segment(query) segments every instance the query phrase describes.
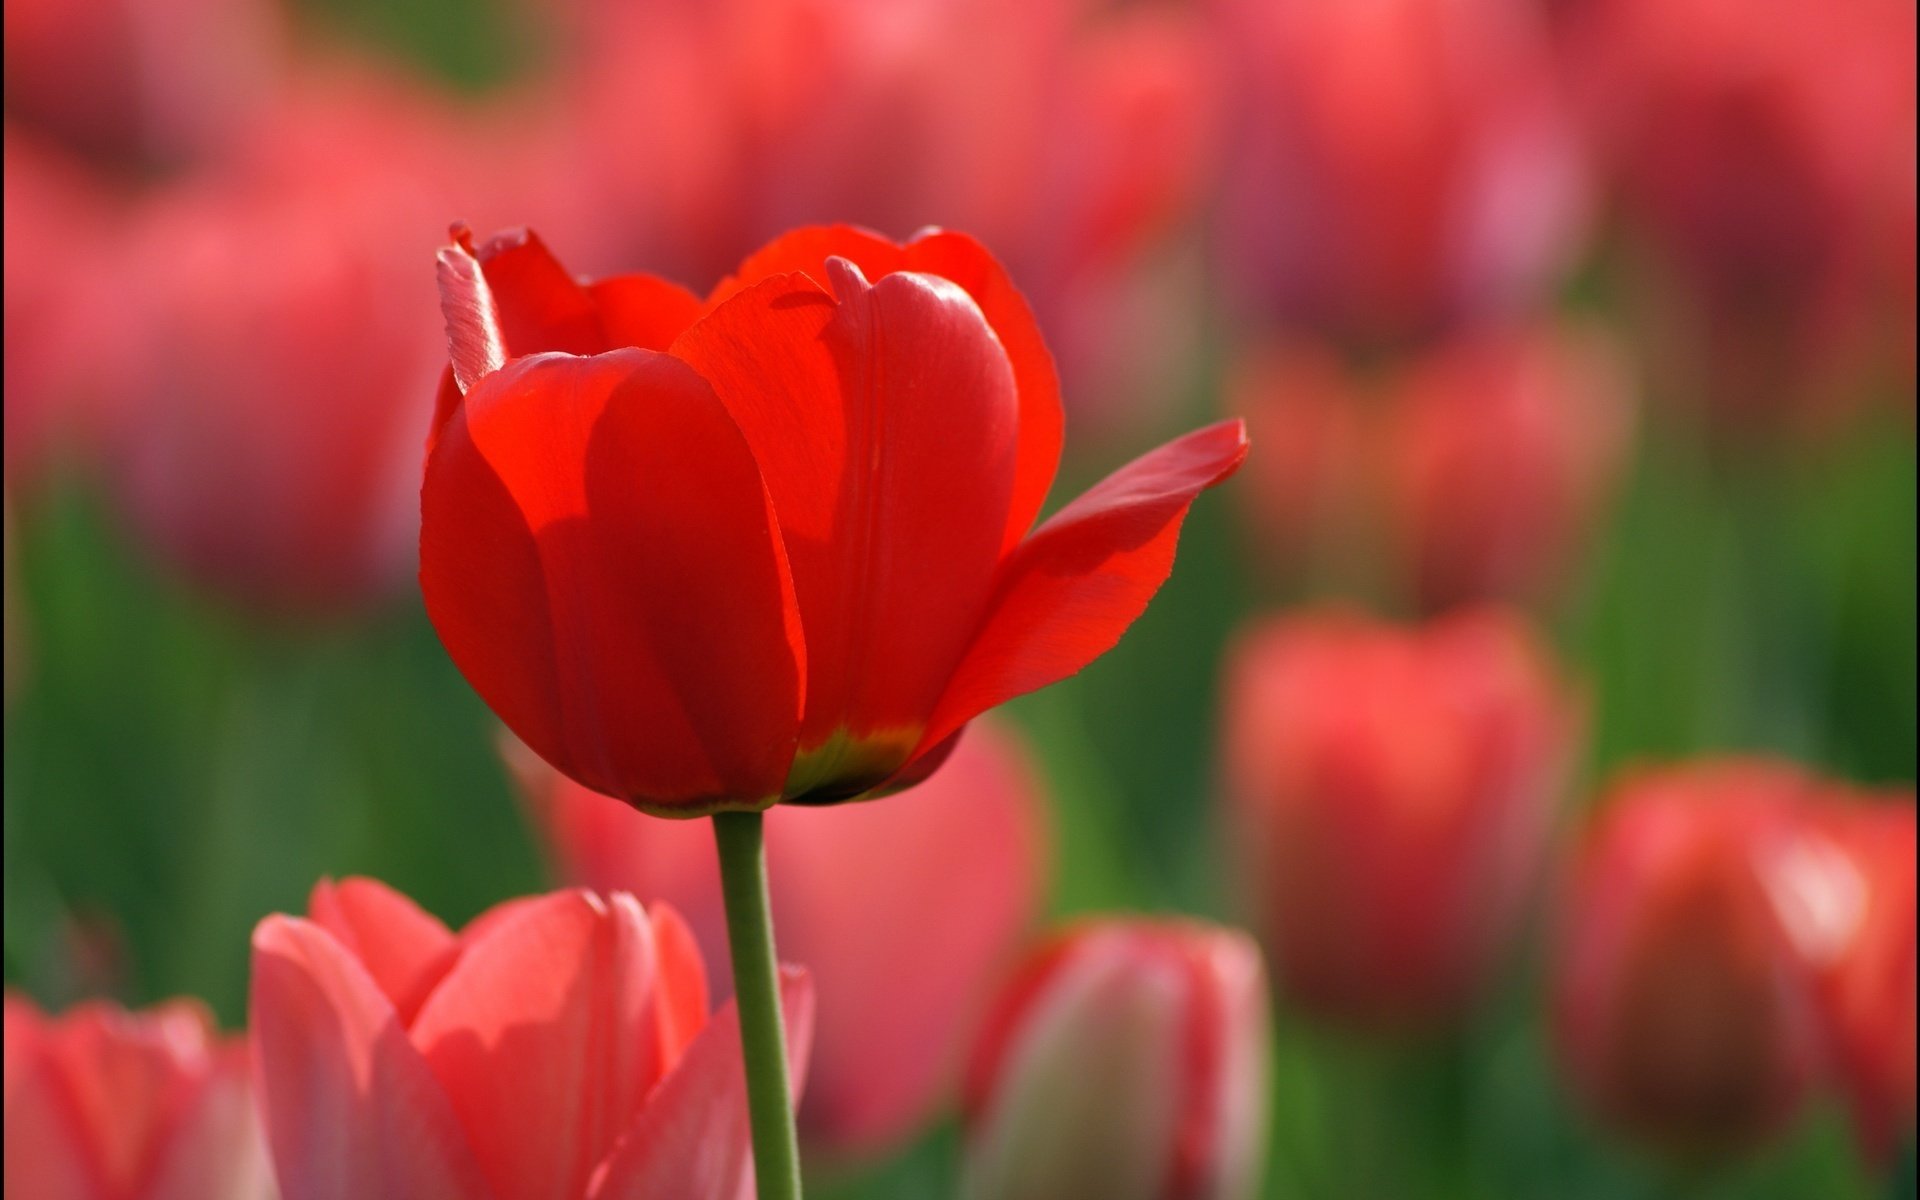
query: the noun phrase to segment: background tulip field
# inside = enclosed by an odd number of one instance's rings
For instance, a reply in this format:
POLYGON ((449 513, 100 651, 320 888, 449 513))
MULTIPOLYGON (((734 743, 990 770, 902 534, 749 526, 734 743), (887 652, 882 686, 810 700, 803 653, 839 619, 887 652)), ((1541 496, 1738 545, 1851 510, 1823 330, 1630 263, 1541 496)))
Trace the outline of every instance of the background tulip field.
MULTIPOLYGON (((976 1035, 1017 960, 1070 919, 1184 913, 1261 939, 1272 1023, 1227 1047, 1264 1065, 1265 1127, 1247 1149, 1267 1197, 1881 1197, 1913 1190, 1913 791, 1916 765, 1915 6, 1908 0, 815 0, 5 0, 5 982, 50 1014, 93 996, 137 1007, 191 995, 234 1031, 248 1022, 249 935, 269 913, 303 913, 319 879, 378 878, 456 928, 501 900, 576 884, 673 902, 725 977, 706 822, 658 823, 559 779, 504 733, 435 638, 414 576, 422 449, 447 348, 433 266, 450 224, 533 227, 573 271, 661 273, 703 295, 752 250, 794 226, 851 222, 900 240, 931 224, 979 238, 1027 295, 1060 371, 1069 433, 1048 512, 1146 449, 1220 417, 1245 417, 1252 448, 1238 476, 1194 504, 1170 579, 1117 647, 1079 674, 977 721, 951 764, 919 790, 859 806, 778 809, 768 824, 778 937, 821 983, 802 1133, 810 1197, 952 1197, 984 1141, 1020 1174, 976 1035), (1662 788, 1738 808, 1772 787, 1895 819, 1860 852, 1892 864, 1865 884, 1893 964, 1841 1044, 1767 1008, 1782 995, 1830 1016, 1826 977, 1789 955, 1721 981, 1719 935, 1795 921, 1759 901, 1726 921, 1636 904, 1665 878, 1603 848, 1598 814, 1662 788), (1692 1129, 1661 1071, 1699 1055, 1732 1097, 1692 1129), (1691 1014, 1680 1050, 1634 1041, 1677 1026, 1642 1012, 1691 1014)), ((16 1153, 13 1033, 8 1033, 8 1180, 16 1153)), ((1071 1139, 1100 1139, 1099 1115, 1075 1112, 1071 1139)))

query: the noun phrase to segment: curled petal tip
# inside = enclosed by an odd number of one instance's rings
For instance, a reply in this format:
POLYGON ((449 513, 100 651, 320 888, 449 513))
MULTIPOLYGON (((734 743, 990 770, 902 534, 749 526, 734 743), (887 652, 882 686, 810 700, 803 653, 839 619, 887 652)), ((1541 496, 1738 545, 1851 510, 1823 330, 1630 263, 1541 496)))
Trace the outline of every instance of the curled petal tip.
POLYGON ((826 258, 826 268, 832 289, 837 299, 844 304, 870 290, 871 285, 860 268, 848 259, 837 255, 826 258))
POLYGON ((463 242, 456 235, 456 244, 439 249, 436 271, 454 378, 463 394, 485 376, 499 369, 506 361, 505 345, 493 296, 468 240, 463 242))

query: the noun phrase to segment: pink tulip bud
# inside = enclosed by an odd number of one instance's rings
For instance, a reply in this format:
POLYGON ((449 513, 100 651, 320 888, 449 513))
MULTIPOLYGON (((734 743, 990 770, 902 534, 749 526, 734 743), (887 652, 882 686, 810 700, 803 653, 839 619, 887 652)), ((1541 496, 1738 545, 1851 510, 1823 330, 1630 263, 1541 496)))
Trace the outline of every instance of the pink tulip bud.
POLYGON ((4 1000, 4 1192, 20 1200, 272 1200, 275 1192, 251 1096, 245 1040, 219 1036, 207 1011, 194 1001, 175 1001, 134 1013, 105 1002, 89 1002, 51 1019, 25 998, 10 992, 4 1000))
MULTIPOLYGON (((251 1014, 261 1111, 285 1200, 485 1200, 537 1196, 560 1200, 613 1196, 712 1197, 730 1200, 752 1194, 748 1118, 737 1020, 731 1005, 709 1015, 704 967, 691 934, 670 908, 643 909, 630 895, 567 891, 507 902, 483 914, 457 936, 397 893, 369 879, 317 885, 307 919, 269 916, 254 934, 251 1014)), ((795 1086, 803 1076, 811 1029, 812 987, 803 972, 787 970, 781 984, 795 1086)))
POLYGON ((1794 844, 1796 808, 1816 785, 1791 765, 1730 759, 1629 776, 1615 786, 1578 847, 1558 940, 1554 1009, 1559 1057, 1578 1096, 1600 1121, 1671 1154, 1689 1157, 1732 1153, 1755 1147, 1782 1132, 1798 1112, 1818 1065, 1819 1046, 1810 991, 1782 919, 1769 873, 1794 844))
MULTIPOLYGON (((918 1128, 946 1095, 997 974, 1013 956, 1039 903, 1044 877, 1043 797, 1022 745, 1006 727, 984 719, 974 723, 939 772, 895 802, 811 808, 777 805, 765 818, 775 928, 783 955, 808 964, 822 998, 807 1096, 797 1116, 810 1148, 837 1157, 862 1157, 886 1150, 918 1128)), ((535 821, 566 881, 602 890, 645 887, 683 911, 715 970, 718 993, 729 993, 724 918, 713 839, 705 823, 654 820, 564 778, 513 742, 508 756, 521 780, 535 821)))
POLYGON ((1308 613, 1256 625, 1234 647, 1225 697, 1225 768, 1245 900, 1273 957, 1282 997, 1323 1020, 1381 1031, 1433 1025, 1458 1017, 1511 947, 1537 876, 1557 796, 1576 741, 1579 708, 1543 648, 1518 616, 1483 608, 1403 629, 1339 610, 1308 613))
POLYGON ((1252 1196, 1262 1173, 1266 1132, 1268 1025, 1267 992, 1257 947, 1241 933, 1193 922, 1103 919, 1074 925, 1037 948, 1005 986, 970 1059, 965 1095, 967 1145, 962 1195, 971 1200, 1233 1200, 1252 1196))

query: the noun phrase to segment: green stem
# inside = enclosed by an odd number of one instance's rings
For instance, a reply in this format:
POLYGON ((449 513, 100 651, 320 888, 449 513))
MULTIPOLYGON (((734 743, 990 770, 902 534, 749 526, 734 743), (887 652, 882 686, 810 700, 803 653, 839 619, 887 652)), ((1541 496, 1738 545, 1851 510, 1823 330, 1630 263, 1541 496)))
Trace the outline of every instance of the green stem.
POLYGON ((800 1200, 801 1174, 790 1087, 765 862, 761 812, 722 812, 713 817, 723 890, 747 1085, 758 1200, 800 1200))

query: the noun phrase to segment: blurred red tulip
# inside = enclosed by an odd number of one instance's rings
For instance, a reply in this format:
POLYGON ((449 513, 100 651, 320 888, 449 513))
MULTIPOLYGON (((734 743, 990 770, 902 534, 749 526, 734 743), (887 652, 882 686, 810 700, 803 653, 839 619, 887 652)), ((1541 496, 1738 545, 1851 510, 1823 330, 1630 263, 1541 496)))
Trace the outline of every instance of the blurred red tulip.
MULTIPOLYGON (((971 1035, 990 984, 1015 949, 1041 898, 1044 858, 1041 799, 1032 770, 1011 733, 984 721, 971 728, 941 772, 900 803, 847 805, 818 811, 783 805, 767 815, 766 840, 774 918, 783 955, 809 965, 820 999, 808 1092, 798 1114, 808 1145, 833 1156, 870 1156, 894 1146, 925 1123, 944 1099, 965 1038, 971 1035)), ((718 993, 729 991, 725 924, 712 833, 698 824, 645 819, 625 805, 567 781, 516 746, 513 758, 564 879, 599 890, 643 887, 685 912, 715 970, 718 993)))
POLYGON ((1769 885, 1795 946, 1812 973, 1832 1061, 1849 1102, 1865 1156, 1883 1167, 1891 1162, 1902 1133, 1912 1133, 1916 1099, 1916 822, 1913 792, 1879 798, 1830 793, 1807 807, 1800 836, 1767 864, 1769 885))
POLYGON ((1076 417, 1109 418, 1139 396, 1138 368, 1169 356, 1199 308, 1195 286, 1159 266, 1199 202, 1213 149, 1214 97, 1200 27, 1170 3, 1122 6, 1074 0, 912 0, 880 7, 846 0, 652 0, 587 6, 560 123, 575 122, 577 171, 606 202, 607 222, 631 232, 622 258, 687 278, 711 278, 784 229, 813 222, 852 221, 897 235, 931 225, 969 229, 995 250, 1025 283, 1074 386, 1076 417), (1152 310, 1124 329, 1128 313, 1152 310), (1177 303, 1155 303, 1177 289, 1177 303))
POLYGON ((99 329, 124 323, 129 309, 113 202, 104 188, 71 158, 26 135, 9 120, 4 140, 4 355, 5 475, 8 486, 24 500, 48 469, 66 458, 86 456, 97 430, 92 414, 102 398, 123 386, 130 357, 124 338, 101 339, 99 329))
POLYGON ((1583 156, 1555 74, 1538 8, 1525 0, 1378 0, 1365 4, 1217 0, 1219 36, 1238 65, 1239 128, 1230 132, 1219 242, 1220 258, 1256 319, 1288 326, 1304 325, 1364 344, 1402 339, 1463 318, 1530 308, 1544 296, 1578 248, 1587 216, 1583 156))
POLYGON ((418 263, 436 240, 440 216, 452 199, 432 178, 445 143, 424 102, 398 85, 319 82, 286 96, 282 109, 261 119, 259 137, 214 171, 192 178, 151 200, 122 276, 144 302, 136 338, 143 371, 108 416, 125 514, 149 545, 194 580, 269 615, 326 615, 372 601, 403 582, 411 561, 421 438, 429 425, 428 393, 445 349, 429 307, 433 284, 418 263))
POLYGON ((1731 760, 1632 775, 1616 784, 1578 848, 1561 924, 1555 993, 1557 1049, 1571 1084, 1599 1120, 1668 1152, 1689 1158, 1748 1150, 1781 1133, 1796 1115, 1818 1068, 1820 1051, 1810 994, 1766 885, 1765 868, 1793 838, 1796 810, 1814 784, 1794 767, 1770 762, 1731 760))
POLYGON ((1239 422, 1224 422, 1171 443, 1125 467, 1026 536, 1050 484, 1061 443, 1061 419, 1051 362, 1026 307, 996 262, 964 235, 930 232, 903 246, 844 227, 794 231, 753 256, 706 302, 647 275, 577 284, 529 233, 441 251, 441 283, 452 353, 422 490, 421 581, 430 618, 470 684, 528 747, 579 783, 662 816, 763 809, 781 799, 826 803, 914 784, 936 768, 965 722, 1005 700, 1072 675, 1115 644, 1169 573, 1180 524, 1196 494, 1233 473, 1246 451, 1239 422))
POLYGON ((271 1200, 275 1193, 250 1090, 245 1040, 221 1038, 206 1010, 194 1001, 176 1001, 134 1013, 105 1002, 89 1002, 51 1019, 25 998, 10 992, 5 997, 4 1191, 17 1200, 271 1200))
POLYGON ((1599 507, 1619 471, 1634 417, 1624 370, 1612 345, 1596 333, 1541 325, 1530 328, 1496 329, 1456 340, 1414 363, 1396 385, 1385 452, 1387 515, 1412 594, 1431 612, 1464 601, 1493 598, 1540 599, 1562 580, 1588 537, 1599 507))
MULTIPOLYGON (((663 905, 646 912, 630 895, 568 891, 508 902, 482 915, 457 936, 384 884, 356 879, 315 887, 309 919, 269 916, 254 934, 251 1013, 261 1111, 285 1200, 407 1200, 424 1196, 502 1200, 535 1196, 566 1200, 630 1195, 741 1198, 753 1195, 748 1124, 737 1020, 730 1005, 709 1016, 701 954, 680 918, 663 905)), ((813 1000, 806 974, 788 968, 780 985, 796 1084, 804 1076, 813 1000)))
POLYGON ((1245 895, 1271 954, 1282 996, 1325 1021, 1385 1032, 1424 1027, 1456 1019, 1515 941, 1537 874, 1558 795, 1575 749, 1579 710, 1544 649, 1519 617, 1491 609, 1459 613, 1407 630, 1338 611, 1302 614, 1255 625, 1232 648, 1225 702, 1225 770, 1245 895))
POLYGON ((1439 342, 1403 363, 1366 372, 1347 365, 1324 344, 1297 340, 1275 344, 1242 360, 1229 387, 1230 405, 1247 416, 1251 436, 1265 446, 1242 487, 1258 537, 1250 551, 1258 561, 1287 573, 1332 570, 1344 582, 1379 586, 1381 569, 1427 612, 1476 599, 1543 600, 1566 580, 1620 469, 1634 423, 1633 406, 1615 347, 1598 332, 1544 322, 1492 325, 1439 342))
POLYGON ((1239 932, 1189 921, 1102 919, 1075 924, 1038 947, 1004 987, 968 1065, 965 1100, 967 1133, 962 1195, 969 1200, 1236 1200, 1253 1196, 1260 1184, 1267 1134, 1269 1000, 1257 946, 1239 932))
POLYGON ((133 167, 171 162, 212 148, 242 125, 267 91, 278 61, 282 19, 280 6, 265 0, 6 0, 4 7, 4 68, 6 109, 88 153, 133 167))
POLYGON ((1660 314, 1660 332, 1682 331, 1687 343, 1672 349, 1686 360, 1674 390, 1703 394, 1734 431, 1792 420, 1819 424, 1851 406, 1860 385, 1858 360, 1872 338, 1878 274, 1889 259, 1912 258, 1912 235, 1896 216, 1904 191, 1906 224, 1911 226, 1915 125, 1915 7, 1907 0, 1594 0, 1570 17, 1571 50, 1588 77, 1589 100, 1624 195, 1625 210, 1654 253, 1657 294, 1679 293, 1682 310, 1660 314))

